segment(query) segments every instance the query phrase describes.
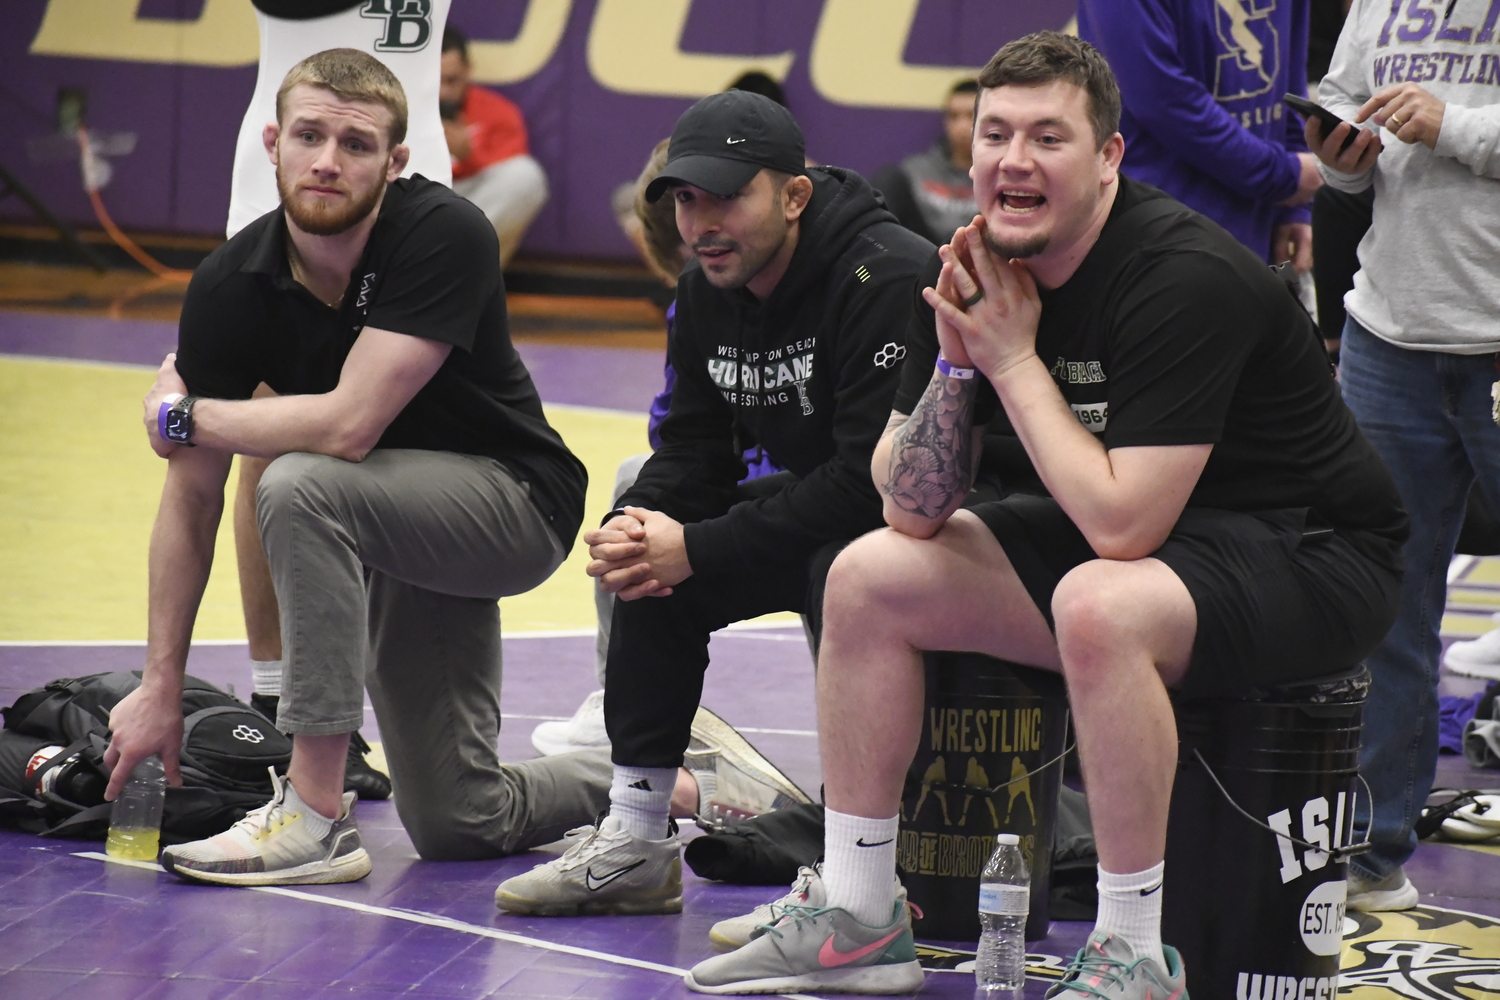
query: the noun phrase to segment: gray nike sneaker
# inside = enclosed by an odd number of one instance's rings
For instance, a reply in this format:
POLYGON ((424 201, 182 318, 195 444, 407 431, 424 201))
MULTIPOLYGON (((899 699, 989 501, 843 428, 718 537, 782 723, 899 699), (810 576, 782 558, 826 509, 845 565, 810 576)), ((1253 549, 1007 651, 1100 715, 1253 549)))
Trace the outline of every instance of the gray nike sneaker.
MULTIPOLYGON (((713 925, 709 933, 710 940, 715 949, 722 952, 736 950, 766 932, 767 926, 773 924, 792 906, 824 907, 825 895, 821 878, 821 862, 811 867, 799 866, 798 876, 787 893, 775 900, 755 907, 750 913, 722 920, 713 925)), ((908 898, 906 890, 897 879, 897 901, 904 904, 908 898)))
POLYGON ((632 836, 615 816, 604 816, 596 827, 585 836, 575 838, 561 856, 500 884, 495 893, 496 906, 507 912, 541 916, 628 915, 678 913, 682 910, 681 862, 674 823, 666 840, 653 841, 632 836))
POLYGON ((804 992, 874 994, 910 994, 921 988, 925 978, 916 956, 908 906, 902 901, 893 906, 892 921, 884 927, 867 927, 842 909, 799 905, 786 905, 776 923, 740 949, 696 964, 683 979, 692 991, 711 994, 767 994, 804 992))
POLYGON ((305 819, 308 811, 290 782, 271 770, 274 794, 270 802, 252 811, 225 832, 203 840, 168 847, 161 855, 161 864, 169 872, 191 881, 238 886, 262 886, 336 883, 360 880, 371 872, 371 858, 363 848, 353 814, 356 792, 344 793, 342 814, 321 837, 313 833, 305 819))
POLYGON ((727 823, 742 820, 791 805, 811 803, 811 799, 728 723, 711 711, 700 706, 693 721, 689 746, 684 758, 684 766, 692 773, 698 784, 700 804, 696 822, 706 829, 715 830, 727 823))
POLYGON ((1183 963, 1175 948, 1163 946, 1167 970, 1152 958, 1137 958, 1130 943, 1121 936, 1096 930, 1070 964, 1062 981, 1052 987, 1045 995, 1048 999, 1077 1000, 1084 998, 1105 998, 1109 1000, 1188 1000, 1183 963))

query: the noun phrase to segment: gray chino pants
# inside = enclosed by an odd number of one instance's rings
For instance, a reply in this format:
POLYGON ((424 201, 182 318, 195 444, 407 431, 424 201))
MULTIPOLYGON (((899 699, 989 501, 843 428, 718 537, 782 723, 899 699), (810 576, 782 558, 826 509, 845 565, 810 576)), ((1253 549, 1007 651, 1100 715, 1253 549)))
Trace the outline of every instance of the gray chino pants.
POLYGON ((389 764, 398 814, 422 858, 444 860, 496 857, 555 840, 568 829, 588 822, 607 805, 611 771, 607 751, 571 754, 512 764, 500 764, 496 747, 500 723, 501 652, 498 598, 529 591, 550 576, 567 554, 529 497, 529 488, 492 459, 446 452, 376 449, 360 464, 303 452, 283 456, 268 466, 257 492, 258 521, 281 613, 284 676, 277 727, 292 734, 327 735, 351 732, 363 723, 363 691, 368 687, 389 764))

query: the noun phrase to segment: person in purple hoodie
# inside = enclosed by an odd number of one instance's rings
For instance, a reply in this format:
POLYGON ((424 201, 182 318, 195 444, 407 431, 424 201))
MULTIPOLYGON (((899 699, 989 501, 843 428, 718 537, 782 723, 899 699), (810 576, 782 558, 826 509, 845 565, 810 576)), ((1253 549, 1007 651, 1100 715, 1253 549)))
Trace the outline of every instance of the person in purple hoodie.
POLYGON ((1274 264, 1289 260, 1300 273, 1313 267, 1309 201, 1323 181, 1302 136, 1302 121, 1281 103, 1285 93, 1305 95, 1310 0, 1079 0, 1077 33, 1104 53, 1118 80, 1124 102, 1120 130, 1125 140, 1124 172, 1169 194, 1218 223, 1249 248, 1274 264))

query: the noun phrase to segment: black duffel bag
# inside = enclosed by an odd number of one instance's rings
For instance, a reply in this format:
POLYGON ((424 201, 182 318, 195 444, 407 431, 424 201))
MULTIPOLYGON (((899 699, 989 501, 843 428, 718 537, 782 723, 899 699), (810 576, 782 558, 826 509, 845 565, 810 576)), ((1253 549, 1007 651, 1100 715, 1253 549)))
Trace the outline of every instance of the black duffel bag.
MULTIPOLYGON (((102 758, 109 741, 109 710, 140 684, 140 673, 121 671, 56 681, 26 694, 4 710, 4 729, 0 731, 0 823, 45 836, 103 839, 107 831, 111 806, 102 799, 109 775, 102 758)), ((167 787, 161 842, 171 844, 215 835, 270 799, 273 793, 268 767, 284 773, 291 756, 291 741, 262 714, 206 681, 186 675, 183 694, 184 733, 180 756, 183 785, 167 787)))

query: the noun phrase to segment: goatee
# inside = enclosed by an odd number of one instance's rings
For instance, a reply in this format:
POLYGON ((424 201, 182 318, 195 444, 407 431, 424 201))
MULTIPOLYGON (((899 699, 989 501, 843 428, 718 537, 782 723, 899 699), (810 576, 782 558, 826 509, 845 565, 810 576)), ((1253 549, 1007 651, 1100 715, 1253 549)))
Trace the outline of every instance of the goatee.
POLYGON ((384 169, 381 173, 381 181, 362 195, 340 208, 335 208, 321 200, 308 205, 295 198, 295 187, 287 183, 279 163, 276 168, 276 180, 283 207, 293 224, 306 233, 317 236, 331 236, 345 232, 367 218, 379 203, 385 189, 384 169))
POLYGON ((1037 234, 1021 240, 1003 242, 995 238, 986 228, 983 232, 983 239, 990 252, 1005 260, 1030 258, 1038 255, 1045 251, 1050 242, 1050 234, 1037 234))

